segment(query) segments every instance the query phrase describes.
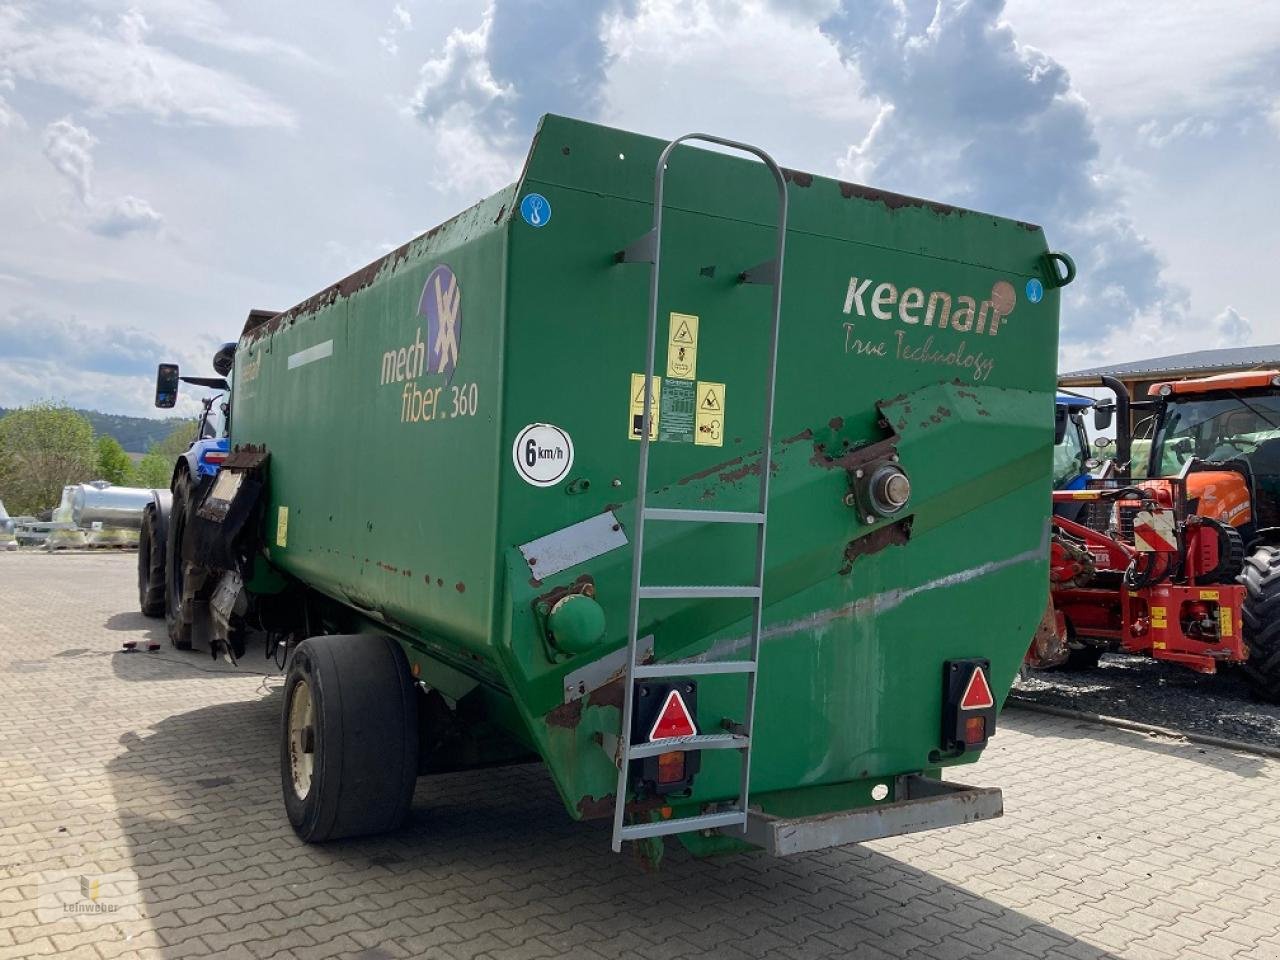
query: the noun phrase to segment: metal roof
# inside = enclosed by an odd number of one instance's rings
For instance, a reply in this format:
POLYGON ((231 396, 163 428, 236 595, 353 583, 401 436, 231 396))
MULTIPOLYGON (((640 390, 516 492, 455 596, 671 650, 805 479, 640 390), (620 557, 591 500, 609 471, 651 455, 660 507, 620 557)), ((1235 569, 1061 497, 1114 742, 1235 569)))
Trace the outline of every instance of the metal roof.
POLYGON ((1280 344, 1263 345, 1204 350, 1143 360, 1101 366, 1060 374, 1058 380, 1061 385, 1086 385, 1096 382, 1099 376, 1106 375, 1122 379, 1145 378, 1168 378, 1280 366, 1280 344))

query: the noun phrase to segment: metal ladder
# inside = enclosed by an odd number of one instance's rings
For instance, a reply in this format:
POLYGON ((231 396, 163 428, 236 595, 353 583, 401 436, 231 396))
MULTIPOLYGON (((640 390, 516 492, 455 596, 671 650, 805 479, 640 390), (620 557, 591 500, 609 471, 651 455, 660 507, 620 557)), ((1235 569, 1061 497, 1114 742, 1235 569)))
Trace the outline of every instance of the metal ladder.
POLYGON ((777 164, 766 152, 752 145, 694 132, 671 141, 660 155, 655 170, 653 227, 616 256, 617 262, 646 262, 651 264, 648 333, 633 542, 633 561, 621 731, 616 757, 619 763, 611 848, 619 853, 622 842, 686 832, 736 827, 746 833, 752 737, 763 613, 763 589, 777 357, 788 201, 785 178, 777 164), (692 140, 704 141, 757 156, 772 173, 778 190, 777 239, 775 257, 739 274, 739 282, 773 285, 771 327, 757 511, 749 512, 646 507, 653 377, 655 362, 664 181, 669 157, 679 144, 692 140), (637 664, 640 600, 664 598, 751 598, 752 620, 748 660, 703 663, 637 664), (710 749, 740 750, 741 769, 739 793, 733 809, 649 823, 624 825, 631 760, 677 751, 688 752, 710 749), (650 521, 753 524, 757 532, 754 582, 749 585, 648 585, 641 583, 645 522, 650 521), (743 723, 727 733, 705 734, 633 745, 631 741, 636 680, 681 678, 711 675, 746 674, 747 686, 743 723))

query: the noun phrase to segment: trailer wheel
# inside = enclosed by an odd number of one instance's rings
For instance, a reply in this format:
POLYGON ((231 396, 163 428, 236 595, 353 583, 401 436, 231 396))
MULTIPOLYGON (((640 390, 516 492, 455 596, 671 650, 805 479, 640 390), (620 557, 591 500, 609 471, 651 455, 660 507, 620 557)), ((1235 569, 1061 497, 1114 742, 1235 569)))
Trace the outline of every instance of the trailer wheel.
POLYGON ((417 696, 404 654, 396 640, 380 635, 339 635, 309 638, 294 651, 284 690, 280 763, 284 802, 291 825, 302 840, 313 843, 392 830, 402 825, 411 804, 418 768, 418 739, 417 696))
POLYGON ((1244 638, 1250 651, 1244 670, 1252 690, 1258 698, 1271 703, 1280 703, 1280 550, 1270 546, 1260 546, 1246 559, 1239 580, 1247 587, 1242 613, 1244 638))
POLYGON ((192 623, 184 607, 185 570, 182 540, 185 533, 192 497, 192 486, 190 476, 184 469, 174 485, 168 532, 165 540, 164 563, 165 571, 164 584, 166 628, 171 642, 178 650, 191 650, 192 623))
POLYGON ((139 600, 140 610, 145 617, 157 618, 165 615, 165 569, 166 547, 163 522, 158 513, 159 509, 154 503, 145 508, 143 512, 137 561, 139 600))

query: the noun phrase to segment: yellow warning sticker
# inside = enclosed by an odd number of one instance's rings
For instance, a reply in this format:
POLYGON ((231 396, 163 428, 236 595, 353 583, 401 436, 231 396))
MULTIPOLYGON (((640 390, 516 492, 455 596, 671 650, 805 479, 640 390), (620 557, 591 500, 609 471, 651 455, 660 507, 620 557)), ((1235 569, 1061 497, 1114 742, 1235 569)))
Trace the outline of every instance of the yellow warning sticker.
POLYGON ((699 318, 693 315, 671 312, 669 322, 669 334, 667 364, 667 377, 691 380, 696 379, 696 368, 699 318))
POLYGON ((279 506, 277 517, 276 546, 283 548, 287 546, 288 526, 288 506, 279 506))
POLYGON ((1233 636, 1233 622, 1232 611, 1229 606, 1221 606, 1219 609, 1220 633, 1223 638, 1229 637, 1233 636))
MULTIPOLYGON (((643 425, 644 403, 644 373, 632 373, 630 379, 628 434, 630 439, 639 441, 643 425)), ((651 395, 651 411, 649 437, 651 442, 658 438, 660 413, 661 377, 654 374, 652 378, 651 395)))
POLYGON ((1162 606, 1152 606, 1150 610, 1152 623, 1153 628, 1160 628, 1162 629, 1167 627, 1167 608, 1162 606))
POLYGON ((725 417, 725 384, 707 381, 697 381, 695 415, 696 421, 695 444, 700 445, 723 446, 725 417))
POLYGON ((1199 594, 1200 600, 1219 600, 1219 591, 1215 590, 1200 590, 1199 594))

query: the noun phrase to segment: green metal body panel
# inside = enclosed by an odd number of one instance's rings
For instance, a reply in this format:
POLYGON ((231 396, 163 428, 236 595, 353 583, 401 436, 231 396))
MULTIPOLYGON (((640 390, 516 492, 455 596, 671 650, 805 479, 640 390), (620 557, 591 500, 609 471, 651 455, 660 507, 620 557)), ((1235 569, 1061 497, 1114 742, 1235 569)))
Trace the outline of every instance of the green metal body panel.
MULTIPOLYGON (((241 339, 235 378, 233 444, 265 444, 271 453, 265 536, 271 564, 400 638, 423 681, 453 698, 478 690, 512 733, 542 755, 573 816, 609 813, 617 772, 600 743, 619 731, 620 683, 614 682, 565 704, 564 676, 625 645, 631 550, 622 545, 540 580, 518 547, 608 511, 630 536, 638 444, 630 435, 631 376, 643 366, 649 268, 615 262, 613 254, 650 228, 654 164, 662 142, 561 118, 545 117, 520 182, 241 339), (429 274, 444 263, 459 281, 461 315, 456 368, 397 380, 394 352, 430 335, 419 305, 429 274), (561 653, 547 640, 537 602, 589 576, 606 621, 604 640, 589 652, 561 653), (525 483, 512 460, 512 440, 530 423, 553 423, 573 438, 573 468, 553 487, 525 483), (518 210, 531 192, 549 201, 551 218, 533 227, 518 210), (404 417, 415 391, 432 391, 432 419, 404 417)), ((1040 228, 789 172, 790 219, 783 295, 763 646, 753 752, 752 797, 768 810, 814 812, 869 803, 872 784, 974 758, 939 755, 942 664, 947 658, 989 657, 998 698, 1007 692, 1044 609, 1059 297, 1040 228), (887 441, 913 482, 906 542, 847 506, 850 455, 887 441), (1009 308, 991 333, 992 318, 924 324, 930 292, 991 302, 1009 308), (873 293, 888 282, 905 307, 873 293), (1038 303, 1027 297, 1028 280, 1044 288, 1038 303)), ((724 384, 722 447, 663 440, 651 454, 649 506, 754 510, 770 303, 769 287, 739 283, 737 274, 771 256, 775 197, 766 168, 756 163, 690 148, 674 153, 667 178, 657 373, 662 374, 670 312, 698 316, 697 379, 724 384)), ((645 581, 678 584, 747 583, 755 534, 748 526, 651 523, 646 530, 645 581)), ((641 635, 653 634, 658 660, 733 657, 748 635, 747 600, 644 601, 641 635)), ((742 714, 742 677, 700 679, 697 721, 706 732, 742 714)), ((732 751, 705 751, 689 807, 737 796, 737 757, 732 751)))

